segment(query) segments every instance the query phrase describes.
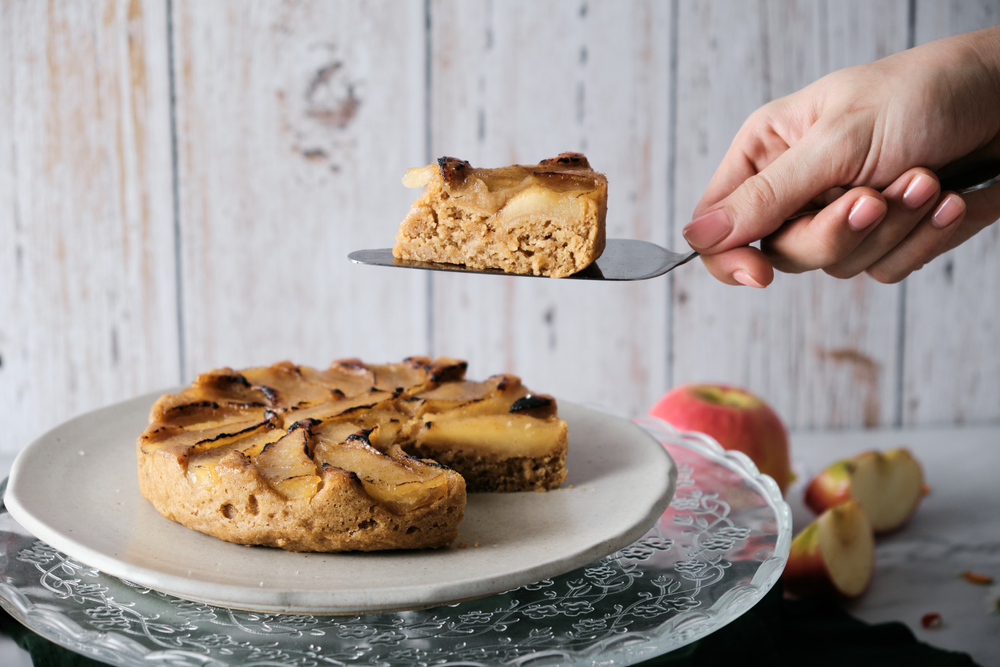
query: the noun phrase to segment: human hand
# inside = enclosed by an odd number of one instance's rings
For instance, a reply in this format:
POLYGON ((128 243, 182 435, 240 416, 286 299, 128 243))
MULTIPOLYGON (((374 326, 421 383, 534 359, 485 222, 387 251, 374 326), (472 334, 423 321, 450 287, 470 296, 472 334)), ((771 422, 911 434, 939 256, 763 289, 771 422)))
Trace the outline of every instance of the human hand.
POLYGON ((963 242, 1000 217, 1000 184, 964 195, 940 190, 938 175, 984 164, 1000 166, 1000 26, 933 42, 870 64, 835 72, 794 94, 767 104, 747 119, 706 190, 683 234, 714 276, 725 283, 762 287, 773 281, 773 268, 790 273, 819 269, 843 279, 866 271, 880 282, 897 282, 937 255, 963 242), (760 250, 748 244, 760 240, 760 250))

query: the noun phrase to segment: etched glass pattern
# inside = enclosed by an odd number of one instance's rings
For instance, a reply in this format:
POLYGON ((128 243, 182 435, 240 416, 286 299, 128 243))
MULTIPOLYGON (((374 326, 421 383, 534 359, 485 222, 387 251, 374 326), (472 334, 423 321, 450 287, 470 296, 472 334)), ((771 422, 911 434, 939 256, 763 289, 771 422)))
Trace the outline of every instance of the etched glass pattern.
POLYGON ((171 666, 246 665, 302 666, 337 665, 417 666, 454 664, 493 665, 540 660, 563 665, 630 665, 691 643, 745 613, 774 585, 786 561, 791 537, 791 516, 774 481, 759 473, 745 455, 726 451, 700 434, 679 434, 661 420, 641 419, 636 422, 665 445, 678 466, 677 494, 656 525, 632 545, 585 567, 497 595, 458 604, 414 611, 351 616, 283 615, 223 608, 187 601, 126 582, 83 565, 29 535, 4 511, 0 512, 0 604, 17 619, 59 645, 111 664, 132 667, 154 663, 171 666))

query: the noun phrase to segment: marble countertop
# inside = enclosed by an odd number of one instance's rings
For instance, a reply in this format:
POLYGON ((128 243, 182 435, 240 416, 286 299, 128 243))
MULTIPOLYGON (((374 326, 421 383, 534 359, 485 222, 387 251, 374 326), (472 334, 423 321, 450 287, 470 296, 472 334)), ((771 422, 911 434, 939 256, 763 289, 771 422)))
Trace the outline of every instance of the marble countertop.
MULTIPOLYGON (((792 449, 799 480, 788 493, 797 531, 813 518, 800 499, 806 480, 831 462, 863 450, 907 446, 923 464, 930 491, 914 518, 900 531, 877 539, 876 570, 870 588, 863 596, 846 604, 852 614, 870 623, 900 621, 909 626, 920 640, 941 648, 969 653, 979 665, 1000 665, 1000 614, 989 612, 988 600, 1000 595, 1000 491, 997 472, 1000 468, 1000 426, 932 429, 851 431, 791 434, 792 449), (992 586, 975 585, 958 576, 965 569, 995 577, 997 583, 992 586), (933 629, 924 629, 919 620, 928 612, 941 613, 942 625, 933 629)), ((32 667, 29 655, 5 636, 0 636, 0 664, 10 667, 32 667)), ((13 458, 0 457, 0 480, 8 474, 13 458)))
POLYGON ((791 434, 792 452, 801 478, 788 493, 796 531, 804 527, 813 516, 801 503, 801 493, 810 476, 836 460, 864 450, 907 446, 922 463, 930 492, 911 521, 897 532, 877 538, 875 573, 870 588, 863 596, 847 604, 854 616, 871 623, 901 621, 911 628, 919 639, 936 647, 968 653, 979 665, 1000 665, 1000 614, 988 612, 987 601, 1000 593, 1000 426, 933 429, 853 431, 791 434), (971 584, 958 575, 966 570, 989 575, 995 578, 994 587, 971 584), (942 626, 930 630, 921 627, 921 616, 932 611, 941 614, 942 626))

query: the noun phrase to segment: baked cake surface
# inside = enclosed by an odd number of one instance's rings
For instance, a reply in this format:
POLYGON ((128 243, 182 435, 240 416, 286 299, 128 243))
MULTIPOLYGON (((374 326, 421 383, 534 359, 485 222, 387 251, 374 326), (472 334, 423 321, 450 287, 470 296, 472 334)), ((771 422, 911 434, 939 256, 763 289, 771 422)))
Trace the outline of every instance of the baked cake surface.
POLYGON ((591 168, 585 156, 578 153, 565 153, 534 165, 516 165, 494 169, 473 168, 468 162, 448 157, 439 159, 437 164, 408 170, 403 181, 407 187, 425 187, 400 226, 392 254, 400 259, 465 265, 474 269, 498 269, 510 273, 565 277, 584 269, 600 256, 605 246, 605 221, 607 205, 607 178, 591 168))
POLYGON ((468 491, 550 490, 566 477, 567 429, 551 396, 532 395, 514 375, 496 375, 482 382, 465 380, 466 362, 445 358, 412 357, 396 364, 369 365, 355 359, 335 361, 326 371, 285 363, 239 371, 227 368, 206 372, 180 393, 163 395, 151 408, 148 425, 136 442, 140 491, 163 516, 191 528, 234 543, 275 546, 294 551, 325 551, 433 548, 447 546, 456 538, 468 491))

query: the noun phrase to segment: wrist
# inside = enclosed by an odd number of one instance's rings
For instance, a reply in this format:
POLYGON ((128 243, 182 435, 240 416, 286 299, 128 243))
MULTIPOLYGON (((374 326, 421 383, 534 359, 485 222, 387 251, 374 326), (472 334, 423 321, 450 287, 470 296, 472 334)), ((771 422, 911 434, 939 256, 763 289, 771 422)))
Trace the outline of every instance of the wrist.
POLYGON ((986 156, 993 161, 1000 160, 1000 25, 968 33, 969 40, 965 46, 968 59, 983 71, 984 86, 981 93, 985 98, 985 112, 992 120, 993 134, 983 147, 986 156))
MULTIPOLYGON (((996 104, 1000 105, 1000 25, 954 36, 946 41, 953 42, 960 65, 975 68, 982 75, 975 77, 982 87, 979 91, 996 104)), ((994 105, 994 111, 1000 107, 994 105)))

